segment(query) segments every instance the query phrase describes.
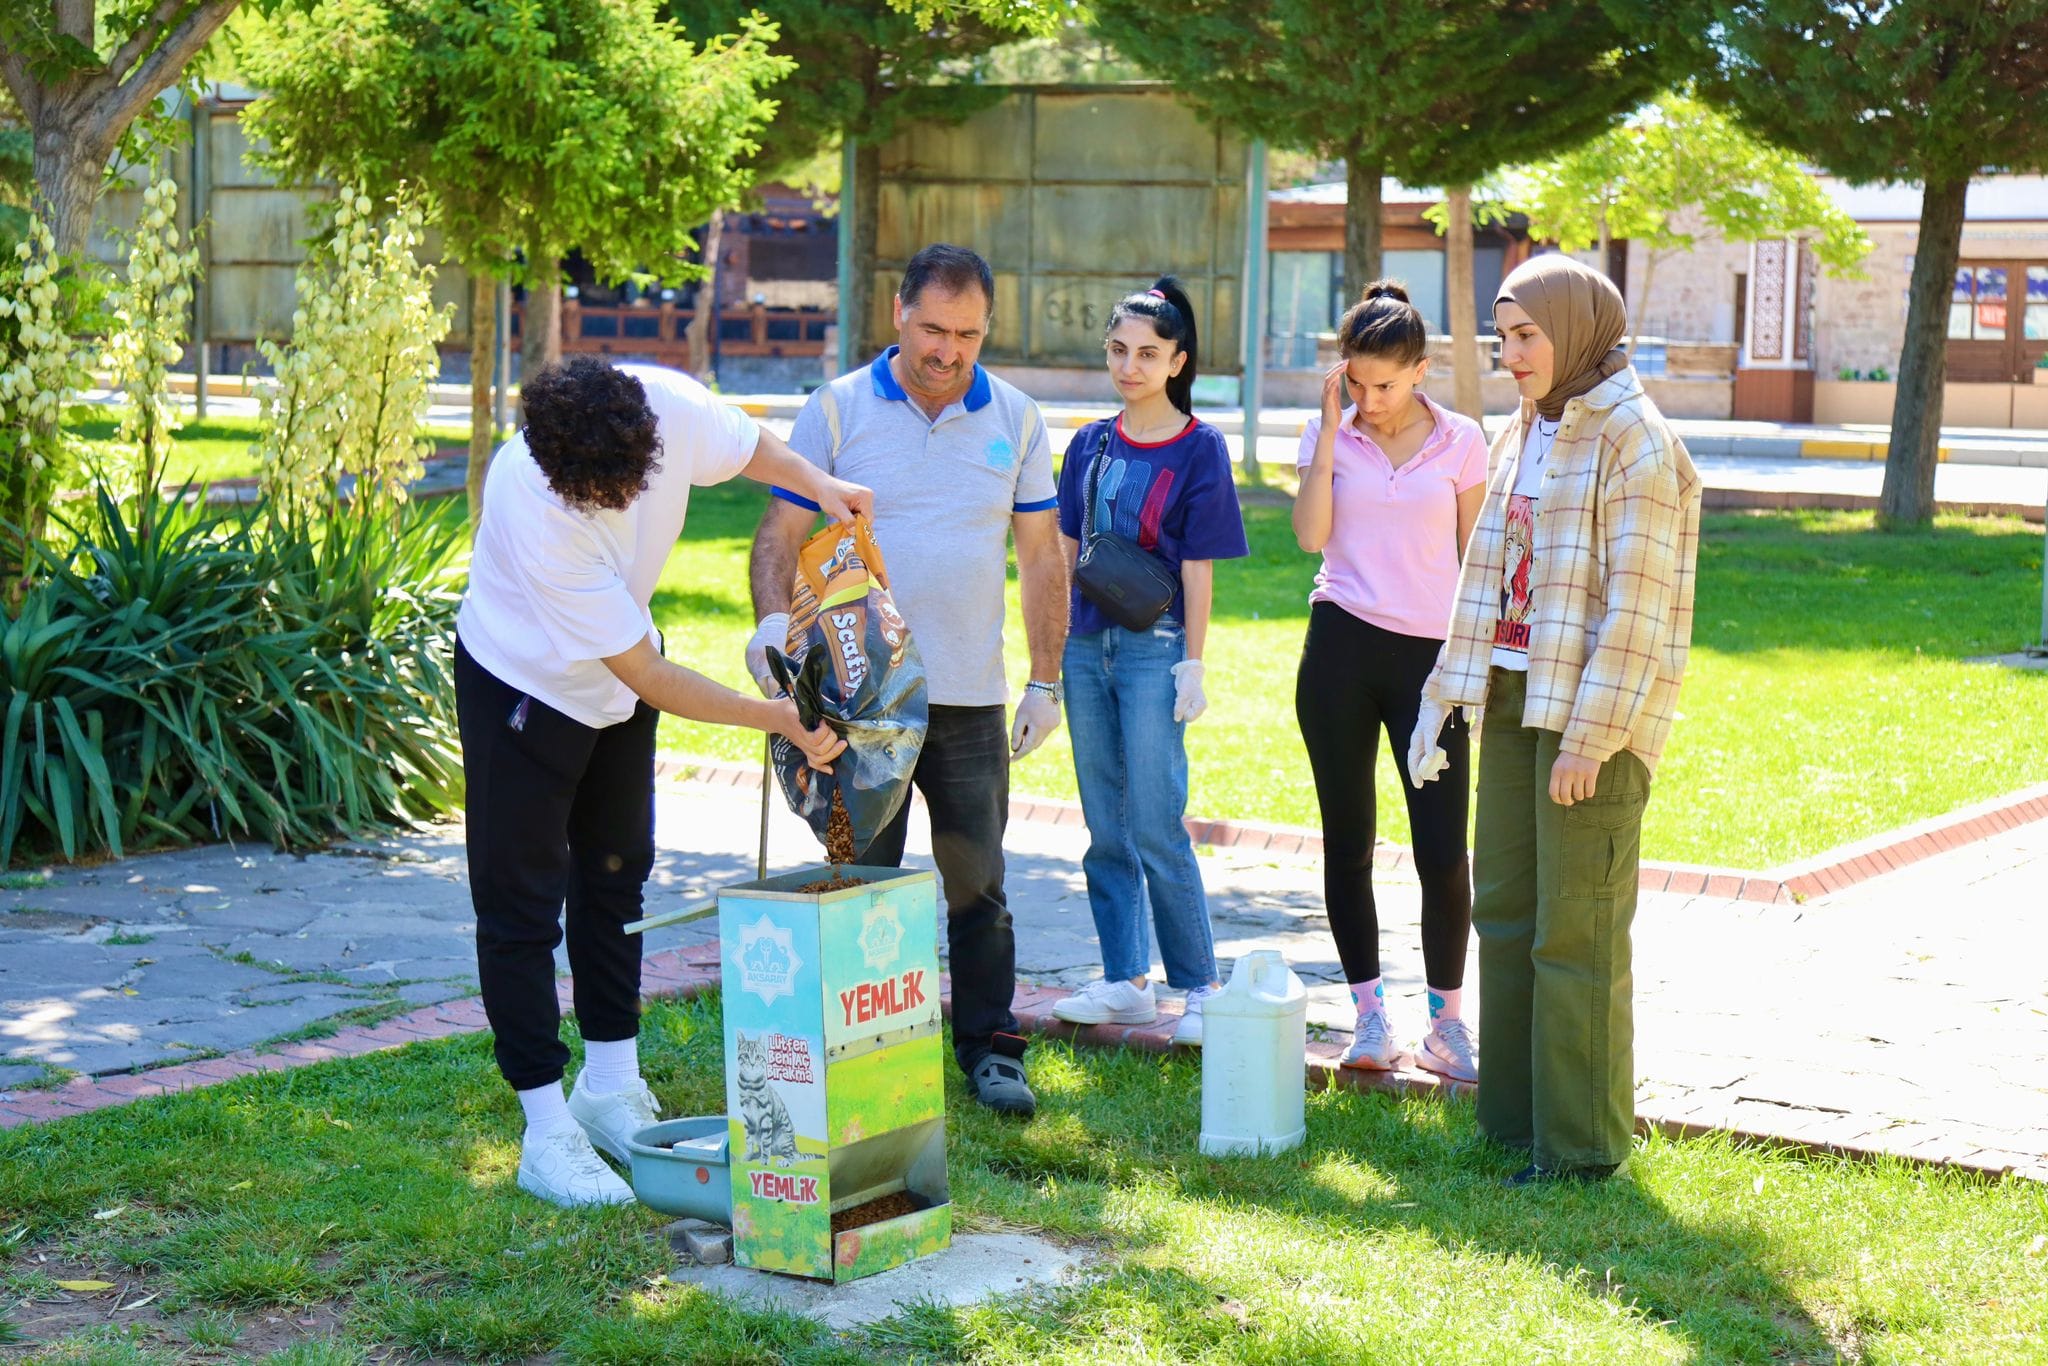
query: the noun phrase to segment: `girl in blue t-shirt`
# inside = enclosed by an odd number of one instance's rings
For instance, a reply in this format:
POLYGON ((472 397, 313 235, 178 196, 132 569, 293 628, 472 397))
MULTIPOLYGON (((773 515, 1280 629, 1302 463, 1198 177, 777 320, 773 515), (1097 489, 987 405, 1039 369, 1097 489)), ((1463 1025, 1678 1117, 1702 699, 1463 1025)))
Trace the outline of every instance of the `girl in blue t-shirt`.
POLYGON ((1226 443, 1217 429, 1191 416, 1198 343, 1193 305, 1171 276, 1115 305, 1104 334, 1108 371, 1125 405, 1118 416, 1081 427, 1068 446, 1058 485, 1059 522, 1072 563, 1089 536, 1119 535, 1153 558, 1179 583, 1170 607, 1143 631, 1121 627, 1076 587, 1063 665, 1068 723, 1090 845, 1083 861, 1090 902, 1103 953, 1105 977, 1054 1006, 1056 1016, 1077 1023, 1149 1024, 1157 1015, 1145 916, 1148 898, 1168 987, 1188 991, 1177 1042, 1200 1043, 1202 1004, 1218 985, 1206 898, 1184 817, 1189 784, 1184 729, 1206 709, 1202 659, 1210 617, 1213 561, 1248 554, 1226 443))

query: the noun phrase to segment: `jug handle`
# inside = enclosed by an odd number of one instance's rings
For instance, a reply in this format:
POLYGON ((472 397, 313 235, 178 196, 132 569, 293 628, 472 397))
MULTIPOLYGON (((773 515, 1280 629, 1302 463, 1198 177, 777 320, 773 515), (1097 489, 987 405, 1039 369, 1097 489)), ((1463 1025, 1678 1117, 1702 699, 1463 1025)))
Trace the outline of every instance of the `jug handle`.
POLYGON ((1285 979, 1288 969, 1285 958, 1276 951, 1263 949, 1254 955, 1252 979, 1253 987, 1278 992, 1285 992, 1285 979))

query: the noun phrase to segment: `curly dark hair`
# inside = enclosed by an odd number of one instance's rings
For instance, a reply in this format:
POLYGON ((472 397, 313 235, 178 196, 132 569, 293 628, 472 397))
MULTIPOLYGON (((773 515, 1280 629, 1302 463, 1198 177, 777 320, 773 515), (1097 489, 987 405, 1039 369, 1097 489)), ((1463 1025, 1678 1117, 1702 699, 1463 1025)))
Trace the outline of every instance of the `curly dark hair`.
POLYGON ((661 444, 657 421, 640 380, 594 355, 575 355, 542 368, 522 388, 527 448, 556 495, 576 510, 625 509, 648 485, 648 476, 660 467, 661 444))

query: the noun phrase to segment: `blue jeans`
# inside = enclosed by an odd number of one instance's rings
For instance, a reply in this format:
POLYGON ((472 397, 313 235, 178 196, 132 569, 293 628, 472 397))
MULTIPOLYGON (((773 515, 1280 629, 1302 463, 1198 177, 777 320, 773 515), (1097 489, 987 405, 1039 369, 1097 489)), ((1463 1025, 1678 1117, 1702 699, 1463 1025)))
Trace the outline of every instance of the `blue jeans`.
POLYGON ((1172 618, 1163 618, 1146 632, 1113 629, 1068 638, 1063 661, 1068 723, 1090 845, 1083 862, 1091 908, 1110 981, 1147 976, 1151 962, 1144 908, 1148 896, 1168 986, 1184 989, 1211 983, 1216 973, 1206 899, 1192 845, 1183 823, 1189 787, 1183 725, 1173 720, 1175 682, 1170 669, 1185 658, 1185 632, 1172 618))

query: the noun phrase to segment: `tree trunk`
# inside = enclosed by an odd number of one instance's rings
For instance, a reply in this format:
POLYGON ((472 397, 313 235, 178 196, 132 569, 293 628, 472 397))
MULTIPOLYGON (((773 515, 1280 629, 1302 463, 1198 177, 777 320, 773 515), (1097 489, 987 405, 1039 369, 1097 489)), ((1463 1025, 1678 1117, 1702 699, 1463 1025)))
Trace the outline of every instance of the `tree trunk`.
POLYGON ((1634 320, 1627 342, 1625 352, 1631 362, 1647 318, 1647 304, 1651 296, 1651 290, 1659 255, 1659 251, 1645 247, 1644 272, 1637 300, 1629 311, 1634 320))
POLYGON ((529 252, 526 297, 522 321, 521 374, 522 388, 545 366, 559 361, 562 352, 560 314, 560 266, 558 261, 529 252))
POLYGON ((852 230, 851 297, 848 301, 847 314, 853 330, 848 352, 852 367, 867 364, 879 347, 880 337, 875 331, 873 320, 880 168, 879 147, 870 139, 860 139, 855 144, 855 179, 851 223, 842 223, 841 231, 852 230))
POLYGON ((1907 530, 1931 522, 1946 373, 1947 324, 1962 231, 1968 175, 1948 180, 1929 180, 1926 185, 1909 293, 1909 305, 1878 522, 1886 530, 1907 530))
POLYGON ((480 521, 484 481, 495 440, 491 378, 494 360, 496 287, 494 281, 475 263, 469 267, 470 289, 470 337, 471 431, 465 479, 470 524, 473 537, 480 521))
POLYGON ((100 149, 77 138, 73 130, 58 121, 36 127, 33 146, 33 168, 38 200, 34 210, 44 218, 55 239, 57 251, 64 257, 76 257, 84 251, 109 149, 100 149))
POLYGON ((713 382, 712 365, 712 342, 719 319, 720 261, 725 214, 723 209, 715 209, 707 223, 702 244, 702 262, 708 273, 698 284, 697 307, 689 329, 689 368, 696 377, 708 385, 713 382))
POLYGON ((1447 191, 1447 240, 1446 285, 1448 296, 1448 320, 1453 341, 1453 406, 1462 414, 1478 421, 1483 416, 1480 359, 1477 337, 1473 227, 1470 186, 1451 186, 1447 191))
POLYGON ((1383 162, 1353 154, 1346 159, 1347 194, 1344 248, 1344 304, 1348 306, 1360 298, 1365 287, 1382 274, 1382 192, 1383 162))

